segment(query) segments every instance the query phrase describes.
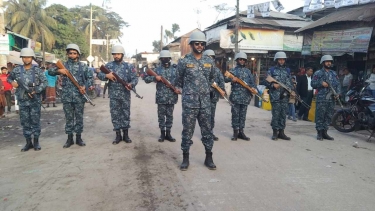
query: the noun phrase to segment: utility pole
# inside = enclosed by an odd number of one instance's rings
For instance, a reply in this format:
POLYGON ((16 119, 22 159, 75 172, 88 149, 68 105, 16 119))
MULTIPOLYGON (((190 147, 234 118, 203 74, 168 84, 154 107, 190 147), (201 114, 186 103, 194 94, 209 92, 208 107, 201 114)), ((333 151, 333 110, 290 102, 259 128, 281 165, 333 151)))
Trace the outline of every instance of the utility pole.
POLYGON ((160 51, 162 51, 163 45, 163 26, 161 26, 161 31, 160 44, 160 51))
POLYGON ((92 20, 93 22, 92 15, 93 11, 94 11, 96 10, 92 10, 92 4, 90 4, 90 19, 84 18, 85 20, 89 20, 90 22, 90 37, 89 41, 90 39, 89 50, 89 54, 90 54, 87 58, 88 62, 89 60, 89 65, 91 68, 92 64, 93 60, 94 62, 94 57, 92 55, 92 20))
POLYGON ((235 31, 235 53, 238 53, 239 51, 238 45, 238 41, 239 33, 238 34, 239 26, 239 0, 237 0, 236 11, 236 16, 235 31))
POLYGON ((110 35, 108 34, 105 35, 107 39, 106 40, 106 45, 107 43, 106 50, 106 61, 109 62, 109 39, 108 39, 110 35))
MULTIPOLYGON (((5 32, 5 13, 4 15, 5 10, 3 6, 3 0, 0 0, 0 13, 1 11, 0 16, 0 36, 7 36, 5 32)), ((0 65, 3 66, 7 67, 7 59, 6 55, 2 54, 0 56, 0 65)))
POLYGON ((45 30, 41 29, 42 41, 42 52, 43 56, 42 63, 42 67, 45 67, 45 44, 44 35, 44 31, 45 30))

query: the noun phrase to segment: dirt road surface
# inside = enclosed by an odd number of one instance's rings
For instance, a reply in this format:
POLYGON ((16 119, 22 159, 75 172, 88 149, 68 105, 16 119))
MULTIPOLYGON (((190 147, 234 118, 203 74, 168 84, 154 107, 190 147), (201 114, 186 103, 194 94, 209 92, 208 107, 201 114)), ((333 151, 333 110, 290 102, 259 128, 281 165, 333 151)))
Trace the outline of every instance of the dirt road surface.
POLYGON ((210 171, 203 164, 205 156, 198 125, 193 138, 194 142, 190 152, 190 166, 188 171, 182 172, 178 169, 183 157, 180 148, 182 126, 181 121, 181 98, 175 108, 172 134, 178 141, 174 143, 168 142, 161 143, 157 142, 159 134, 155 101, 155 84, 146 85, 141 79, 136 91, 145 97, 141 100, 133 96, 131 107, 131 128, 129 133, 134 143, 113 145, 114 134, 109 113, 109 98, 97 98, 95 108, 86 103, 85 109, 83 138, 88 146, 82 147, 75 145, 66 150, 62 147, 68 137, 64 133, 65 122, 61 104, 56 108, 50 108, 42 112, 42 134, 40 138, 42 149, 39 153, 32 150, 23 153, 19 152, 25 143, 18 117, 15 113, 0 121, 0 210, 132 210, 142 211, 155 210, 213 210, 217 211, 244 210, 328 210, 375 210, 375 144, 366 142, 366 135, 355 133, 345 134, 332 130, 328 132, 335 137, 335 141, 317 141, 315 137, 316 133, 313 123, 303 121, 293 122, 288 120, 286 133, 292 137, 292 141, 271 141, 270 112, 254 107, 253 103, 249 106, 245 131, 252 141, 231 141, 230 107, 223 99, 218 103, 215 134, 221 139, 214 144, 213 157, 218 170, 210 171), (351 146, 357 141, 359 148, 351 146))

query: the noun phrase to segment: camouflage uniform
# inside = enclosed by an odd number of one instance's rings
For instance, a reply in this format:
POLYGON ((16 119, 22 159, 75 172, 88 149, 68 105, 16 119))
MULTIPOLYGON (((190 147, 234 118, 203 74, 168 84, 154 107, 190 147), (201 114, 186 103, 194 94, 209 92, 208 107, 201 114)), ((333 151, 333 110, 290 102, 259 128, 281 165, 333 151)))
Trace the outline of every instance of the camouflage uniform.
MULTIPOLYGON (((63 109, 65 114, 66 122, 65 129, 65 133, 69 135, 75 133, 80 135, 83 131, 83 119, 84 107, 86 100, 75 85, 73 84, 67 76, 62 76, 62 88, 61 100, 63 104, 63 109)), ((66 69, 76 78, 80 86, 89 87, 93 85, 92 75, 92 71, 89 71, 87 65, 79 61, 76 62, 68 58, 68 61, 64 64, 66 69)), ((57 68, 53 68, 48 71, 49 75, 53 76, 60 75, 57 68)))
MULTIPOLYGON (((289 93, 285 89, 281 87, 277 89, 274 88, 272 84, 265 81, 266 86, 269 90, 270 97, 270 101, 272 106, 272 118, 271 125, 274 130, 284 130, 286 126, 286 116, 288 107, 289 97, 289 93)), ((290 89, 294 90, 294 86, 291 79, 290 70, 287 68, 278 65, 271 68, 266 74, 271 76, 276 80, 284 84, 290 88, 290 89)))
MULTIPOLYGON (((239 83, 231 83, 231 89, 230 100, 233 104, 231 109, 232 117, 232 128, 235 130, 242 130, 245 126, 245 122, 246 118, 247 108, 250 103, 252 96, 250 92, 239 83)), ((242 67, 238 64, 235 68, 230 71, 231 74, 245 82, 251 87, 255 87, 254 80, 250 70, 245 67, 242 67)), ((232 82, 232 79, 226 77, 226 82, 232 82)))
MULTIPOLYGON (((108 86, 110 102, 110 110, 112 123, 115 131, 126 130, 130 128, 130 112, 131 96, 130 91, 125 88, 121 83, 112 81, 108 81, 108 86)), ((108 69, 115 73, 122 79, 132 85, 133 89, 137 85, 138 81, 135 68, 131 64, 124 62, 119 63, 112 61, 105 65, 108 69)), ((98 78, 103 81, 107 81, 106 74, 102 73, 98 73, 98 78)))
MULTIPOLYGON (((162 130, 169 130, 172 128, 173 120, 173 116, 174 106, 178 100, 178 96, 172 89, 168 88, 165 84, 160 81, 156 81, 155 76, 151 76, 147 75, 144 79, 146 83, 156 82, 156 104, 158 104, 158 116, 159 128, 162 130)), ((173 67, 167 67, 161 66, 155 69, 155 73, 158 75, 163 77, 172 83, 174 82, 177 74, 177 70, 173 67)))
POLYGON ((202 141, 207 151, 212 149, 213 145, 212 129, 210 119, 211 121, 211 109, 210 94, 211 88, 214 78, 214 64, 212 60, 209 56, 203 55, 201 59, 197 60, 191 52, 179 61, 178 66, 178 75, 176 79, 176 86, 182 88, 182 121, 183 127, 181 149, 185 152, 189 152, 190 146, 190 139, 192 138, 194 131, 197 118, 201 129, 202 141))
MULTIPOLYGON (((215 89, 210 93, 211 99, 211 123, 212 131, 215 125, 215 120, 216 106, 218 101, 221 96, 219 92, 215 89)), ((215 67, 214 79, 214 81, 224 92, 225 90, 225 83, 223 75, 221 72, 219 68, 215 67)))
POLYGON ((20 107, 19 113, 20 115, 20 121, 23 128, 23 134, 26 139, 30 139, 32 135, 34 135, 34 139, 39 137, 41 132, 40 120, 41 112, 41 92, 46 89, 47 83, 46 78, 44 73, 41 69, 37 67, 33 67, 27 71, 25 70, 23 65, 15 67, 6 80, 10 83, 15 80, 19 80, 23 82, 27 86, 32 83, 35 83, 34 91, 36 92, 33 99, 29 97, 29 96, 21 86, 18 87, 15 94, 18 100, 18 103, 20 107))
POLYGON ((331 91, 329 87, 326 88, 322 86, 323 81, 330 83, 337 93, 341 93, 339 80, 337 74, 332 70, 327 71, 322 69, 315 72, 312 78, 311 83, 312 87, 318 90, 318 93, 316 97, 316 117, 315 115, 316 129, 319 130, 328 130, 334 111, 335 101, 332 95, 329 95, 330 91, 331 91))

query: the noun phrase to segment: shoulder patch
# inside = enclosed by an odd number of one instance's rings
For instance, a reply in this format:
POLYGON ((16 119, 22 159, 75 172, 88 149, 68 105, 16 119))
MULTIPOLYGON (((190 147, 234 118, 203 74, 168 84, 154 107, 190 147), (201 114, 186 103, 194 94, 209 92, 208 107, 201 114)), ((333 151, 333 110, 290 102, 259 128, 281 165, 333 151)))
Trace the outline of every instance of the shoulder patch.
POLYGON ((205 63, 204 66, 205 68, 209 68, 213 66, 212 65, 208 63, 205 63))
POLYGON ((194 64, 186 64, 186 67, 190 68, 194 68, 195 67, 194 64))

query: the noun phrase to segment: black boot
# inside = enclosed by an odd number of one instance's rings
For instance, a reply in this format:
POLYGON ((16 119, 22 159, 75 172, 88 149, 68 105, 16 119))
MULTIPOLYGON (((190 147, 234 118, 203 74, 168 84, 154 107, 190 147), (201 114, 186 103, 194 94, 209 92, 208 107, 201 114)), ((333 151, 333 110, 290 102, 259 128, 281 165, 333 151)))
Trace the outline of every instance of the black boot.
POLYGON ((170 130, 166 130, 166 135, 165 139, 171 142, 175 142, 177 140, 171 136, 171 131, 170 130))
POLYGON ((76 134, 76 144, 80 146, 86 146, 85 142, 82 140, 81 135, 82 134, 76 134))
POLYGON ((323 141, 323 130, 317 130, 317 140, 322 141, 323 141))
POLYGON ((21 150, 21 152, 29 151, 28 150, 33 148, 32 139, 30 138, 26 138, 26 144, 21 150))
POLYGON ((193 145, 193 141, 191 139, 189 142, 190 145, 193 145))
POLYGON ((291 138, 286 136, 284 132, 284 130, 279 130, 279 133, 278 138, 285 140, 291 140, 291 138))
POLYGON ((276 141, 278 138, 278 130, 277 129, 273 129, 273 131, 272 140, 276 141))
POLYGON ((212 133, 213 137, 214 142, 215 141, 218 141, 220 139, 212 133))
POLYGON ((132 143, 132 141, 129 137, 128 133, 128 129, 124 129, 123 132, 123 140, 127 143, 132 143))
POLYGON ((116 137, 112 144, 116 145, 117 144, 121 142, 122 140, 121 131, 116 131, 116 137))
POLYGON ((73 136, 73 134, 68 134, 68 138, 64 146, 62 147, 64 148, 68 148, 72 145, 74 145, 73 136))
POLYGON ((233 141, 237 141, 238 135, 238 130, 233 129, 235 130, 233 130, 233 135, 231 139, 233 141))
POLYGON ((35 137, 34 138, 34 150, 37 151, 41 150, 41 147, 39 143, 39 139, 35 137))
POLYGON ((239 131, 238 138, 242 139, 246 141, 250 141, 250 138, 245 135, 243 129, 240 129, 239 131))
POLYGON ((207 168, 208 166, 208 169, 212 170, 216 170, 216 166, 213 161, 212 156, 213 152, 212 154, 211 150, 206 150, 206 156, 204 164, 207 168))
POLYGON ((58 107, 54 104, 56 103, 53 103, 53 107, 58 107))
POLYGON ((181 165, 180 166, 180 170, 182 171, 186 171, 188 169, 189 165, 189 152, 183 152, 183 160, 181 165))
POLYGON ((327 130, 323 130, 323 134, 322 135, 323 139, 325 139, 333 141, 335 139, 327 134, 327 130))
POLYGON ((160 142, 164 142, 165 138, 166 140, 165 133, 166 131, 165 130, 161 130, 161 134, 158 140, 160 142))

